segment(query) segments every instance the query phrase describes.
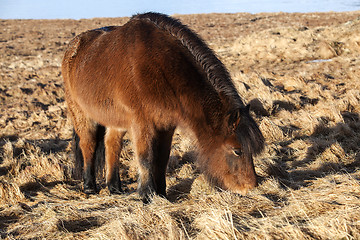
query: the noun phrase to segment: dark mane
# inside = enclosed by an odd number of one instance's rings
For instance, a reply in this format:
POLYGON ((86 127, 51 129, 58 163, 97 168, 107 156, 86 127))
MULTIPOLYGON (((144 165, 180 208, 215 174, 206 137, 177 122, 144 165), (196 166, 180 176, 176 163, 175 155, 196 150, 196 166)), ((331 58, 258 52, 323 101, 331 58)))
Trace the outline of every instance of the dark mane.
POLYGON ((210 49, 201 37, 184 25, 178 20, 164 14, 149 12, 149 13, 134 15, 131 19, 144 19, 150 21, 159 28, 168 32, 182 43, 190 52, 194 57, 196 61, 204 70, 208 79, 217 92, 222 94, 230 98, 235 107, 243 107, 244 104, 237 91, 226 68, 223 64, 217 57, 213 50, 210 49))

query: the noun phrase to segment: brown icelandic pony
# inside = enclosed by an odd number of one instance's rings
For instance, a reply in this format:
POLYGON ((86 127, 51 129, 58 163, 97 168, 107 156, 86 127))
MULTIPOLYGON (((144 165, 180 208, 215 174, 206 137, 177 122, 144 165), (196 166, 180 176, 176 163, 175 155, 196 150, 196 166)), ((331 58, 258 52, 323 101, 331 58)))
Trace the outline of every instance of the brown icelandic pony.
POLYGON ((185 126, 193 132, 199 145, 199 164, 207 178, 221 188, 243 194, 257 185, 256 175, 253 163, 253 155, 258 154, 263 149, 264 139, 257 125, 249 113, 249 109, 242 101, 225 67, 199 36, 177 20, 159 13, 146 13, 134 16, 125 25, 116 27, 112 26, 88 31, 77 36, 71 41, 64 57, 62 67, 69 115, 72 120, 78 149, 82 153, 75 156, 83 162, 83 186, 86 193, 96 193, 95 166, 96 150, 105 147, 105 155, 106 183, 111 193, 121 193, 121 186, 119 176, 119 157, 122 145, 122 139, 126 131, 130 133, 139 165, 138 192, 145 202, 154 193, 166 196, 166 186, 165 177, 173 133, 177 125, 185 126))

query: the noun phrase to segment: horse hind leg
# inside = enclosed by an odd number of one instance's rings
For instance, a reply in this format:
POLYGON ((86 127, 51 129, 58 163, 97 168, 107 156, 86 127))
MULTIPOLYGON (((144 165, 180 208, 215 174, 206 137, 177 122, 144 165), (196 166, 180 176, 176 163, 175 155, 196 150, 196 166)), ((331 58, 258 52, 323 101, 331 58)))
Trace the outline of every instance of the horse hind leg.
POLYGON ((108 128, 106 132, 105 139, 105 150, 106 172, 106 183, 110 193, 114 194, 118 194, 122 193, 121 187, 121 183, 119 175, 119 159, 122 147, 122 141, 124 134, 125 136, 126 131, 119 130, 112 128, 108 128))
POLYGON ((97 192, 95 171, 96 149, 99 144, 98 142, 102 140, 100 135, 98 132, 100 131, 99 126, 95 123, 90 121, 86 121, 85 123, 75 126, 75 131, 79 139, 79 146, 81 150, 83 162, 83 189, 86 194, 93 194, 97 192))
POLYGON ((77 175, 82 175, 83 179, 83 186, 84 192, 88 194, 92 194, 97 192, 96 184, 95 167, 95 160, 102 160, 97 158, 103 158, 102 154, 95 154, 102 152, 103 144, 104 127, 99 125, 95 122, 87 117, 77 104, 73 101, 69 95, 67 95, 68 111, 74 127, 74 136, 75 165, 75 171, 83 173, 77 175))
POLYGON ((96 129, 96 135, 95 139, 96 145, 91 162, 87 164, 87 167, 84 167, 84 162, 83 151, 80 145, 80 138, 74 128, 73 137, 73 149, 75 157, 75 165, 72 174, 72 178, 79 180, 83 177, 84 183, 84 192, 88 194, 92 194, 97 192, 95 181, 96 179, 95 168, 97 167, 101 169, 103 167, 102 164, 104 161, 105 156, 104 152, 105 150, 103 140, 105 131, 105 127, 98 125, 96 129))

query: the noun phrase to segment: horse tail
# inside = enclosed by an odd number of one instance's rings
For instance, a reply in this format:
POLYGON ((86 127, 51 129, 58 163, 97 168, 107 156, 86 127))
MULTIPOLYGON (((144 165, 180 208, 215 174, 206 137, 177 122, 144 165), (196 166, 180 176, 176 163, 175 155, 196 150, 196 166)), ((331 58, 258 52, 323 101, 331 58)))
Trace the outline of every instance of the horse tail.
MULTIPOLYGON (((104 126, 100 125, 97 126, 96 135, 96 148, 93 156, 95 165, 96 173, 99 176, 104 174, 105 158, 105 144, 104 140, 106 129, 104 126)), ((74 166, 72 172, 72 178, 78 180, 82 180, 83 174, 83 169, 84 161, 81 149, 79 144, 80 140, 80 139, 76 132, 73 129, 73 143, 72 148, 74 156, 74 166)))

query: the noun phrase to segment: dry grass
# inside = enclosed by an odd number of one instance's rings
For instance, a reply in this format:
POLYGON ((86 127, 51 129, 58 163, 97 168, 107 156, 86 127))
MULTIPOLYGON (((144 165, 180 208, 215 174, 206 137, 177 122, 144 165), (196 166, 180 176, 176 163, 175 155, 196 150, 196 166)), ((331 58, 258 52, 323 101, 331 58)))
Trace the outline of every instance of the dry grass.
POLYGON ((245 197, 211 188, 196 168, 196 148, 187 131, 179 130, 175 136, 167 177, 169 201, 155 196, 152 204, 144 206, 136 193, 136 167, 130 141, 126 140, 121 159, 123 166, 121 172, 126 194, 112 197, 105 189, 95 196, 87 196, 81 192, 81 183, 70 179, 72 160, 70 148, 71 126, 67 120, 60 70, 60 60, 67 43, 73 35, 90 28, 124 23, 127 19, 56 20, 10 20, 0 21, 3 30, 0 34, 0 77, 0 238, 9 239, 254 239, 360 239, 360 67, 360 25, 359 12, 344 13, 276 14, 218 14, 178 16, 203 36, 215 50, 228 67, 241 94, 250 105, 267 142, 266 150, 255 160, 256 170, 261 180, 259 186, 245 197))

